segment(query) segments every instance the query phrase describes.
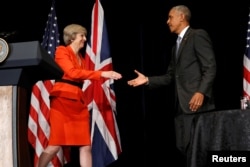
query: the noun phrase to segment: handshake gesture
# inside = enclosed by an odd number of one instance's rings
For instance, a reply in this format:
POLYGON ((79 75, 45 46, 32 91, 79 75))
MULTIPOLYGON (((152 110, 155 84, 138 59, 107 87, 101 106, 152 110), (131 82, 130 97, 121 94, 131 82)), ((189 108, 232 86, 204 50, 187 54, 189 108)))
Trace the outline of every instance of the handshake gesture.
MULTIPOLYGON (((147 77, 143 74, 136 70, 133 71, 138 75, 135 79, 130 80, 126 83, 129 83, 127 84, 134 87, 139 86, 145 84, 149 83, 148 82, 148 77, 147 77)), ((113 71, 103 71, 101 75, 102 77, 112 79, 117 80, 122 78, 122 75, 120 73, 113 71)))

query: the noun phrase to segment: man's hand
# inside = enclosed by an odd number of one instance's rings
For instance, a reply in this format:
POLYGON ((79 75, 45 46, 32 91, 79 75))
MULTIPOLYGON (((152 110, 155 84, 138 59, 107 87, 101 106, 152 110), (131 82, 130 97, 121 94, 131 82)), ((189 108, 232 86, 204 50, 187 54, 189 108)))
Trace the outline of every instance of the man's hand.
POLYGON ((189 103, 190 109, 191 111, 195 112, 202 106, 204 99, 204 95, 202 93, 196 92, 191 99, 189 103))
POLYGON ((133 71, 138 75, 137 78, 130 80, 126 83, 129 83, 127 84, 134 87, 148 83, 148 77, 147 77, 143 74, 136 70, 133 71))

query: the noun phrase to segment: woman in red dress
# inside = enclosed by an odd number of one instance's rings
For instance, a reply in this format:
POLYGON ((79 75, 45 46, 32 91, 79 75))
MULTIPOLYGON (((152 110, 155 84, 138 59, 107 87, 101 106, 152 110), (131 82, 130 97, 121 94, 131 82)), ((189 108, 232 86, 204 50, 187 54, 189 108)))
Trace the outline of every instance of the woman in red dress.
POLYGON ((79 51, 83 48, 86 41, 87 30, 82 26, 77 24, 70 24, 64 28, 63 35, 65 46, 58 46, 55 53, 55 61, 60 66, 64 73, 62 79, 56 81, 50 93, 50 135, 49 142, 47 147, 40 156, 38 163, 38 167, 46 167, 53 157, 55 156, 62 146, 79 146, 80 162, 80 167, 92 167, 91 143, 90 128, 90 117, 82 88, 84 80, 98 80, 102 78, 107 78, 116 80, 122 78, 121 74, 114 71, 94 71, 86 70, 84 66, 85 64, 84 59, 79 51))

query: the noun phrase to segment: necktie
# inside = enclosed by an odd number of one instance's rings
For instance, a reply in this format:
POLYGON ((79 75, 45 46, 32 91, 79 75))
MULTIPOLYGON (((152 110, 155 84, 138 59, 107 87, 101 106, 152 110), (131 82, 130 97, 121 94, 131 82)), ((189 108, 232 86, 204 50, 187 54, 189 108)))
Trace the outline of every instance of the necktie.
POLYGON ((179 48, 181 41, 181 37, 179 35, 176 42, 176 56, 177 58, 179 48))

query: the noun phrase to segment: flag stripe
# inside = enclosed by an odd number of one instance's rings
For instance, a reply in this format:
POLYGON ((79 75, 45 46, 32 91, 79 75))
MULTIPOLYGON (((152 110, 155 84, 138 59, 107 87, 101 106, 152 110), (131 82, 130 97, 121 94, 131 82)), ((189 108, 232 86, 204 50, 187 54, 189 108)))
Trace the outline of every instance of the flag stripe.
MULTIPOLYGON (((47 146, 50 133, 49 118, 50 103, 49 98, 49 92, 52 88, 55 80, 47 80, 45 81, 39 81, 33 86, 31 96, 31 100, 29 116, 28 123, 28 140, 30 144, 31 144, 35 151, 34 160, 34 165, 35 167, 38 161, 38 158, 43 151, 47 146)), ((55 3, 53 0, 52 4, 51 9, 48 15, 48 20, 46 24, 45 33, 43 37, 43 40, 41 44, 43 48, 47 51, 50 56, 54 57, 55 50, 59 43, 59 36, 57 24, 57 20, 55 8, 55 3)), ((62 167, 64 163, 64 157, 62 148, 55 157, 49 164, 50 167, 62 167)))
POLYGON ((249 16, 248 14, 249 20, 248 20, 247 37, 246 50, 244 55, 243 62, 243 96, 247 96, 250 97, 250 10, 249 12, 249 16))

